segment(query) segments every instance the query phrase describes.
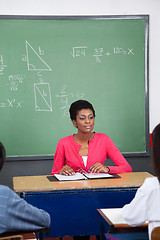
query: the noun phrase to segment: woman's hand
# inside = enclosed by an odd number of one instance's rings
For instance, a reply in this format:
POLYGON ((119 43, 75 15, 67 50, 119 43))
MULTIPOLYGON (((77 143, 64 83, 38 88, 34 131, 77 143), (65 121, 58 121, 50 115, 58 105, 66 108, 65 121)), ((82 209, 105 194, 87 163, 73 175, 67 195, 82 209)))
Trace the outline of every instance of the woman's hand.
POLYGON ((70 175, 68 176, 73 175, 75 174, 75 173, 72 168, 67 165, 63 166, 63 168, 57 173, 59 174, 66 175, 70 175))
POLYGON ((101 164, 102 163, 97 163, 93 165, 92 165, 90 169, 91 169, 90 173, 98 173, 102 172, 107 173, 109 172, 109 168, 108 167, 101 164))

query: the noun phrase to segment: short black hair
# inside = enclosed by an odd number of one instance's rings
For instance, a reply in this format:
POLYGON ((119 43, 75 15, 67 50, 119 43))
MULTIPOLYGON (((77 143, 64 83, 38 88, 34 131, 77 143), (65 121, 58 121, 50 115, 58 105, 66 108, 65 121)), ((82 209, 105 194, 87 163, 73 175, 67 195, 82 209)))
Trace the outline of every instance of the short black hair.
POLYGON ((4 147, 2 143, 0 141, 0 171, 2 169, 6 156, 6 152, 4 147))
POLYGON ((76 122, 76 116, 80 110, 84 109, 88 109, 92 110, 94 118, 95 116, 95 111, 91 103, 85 100, 78 100, 74 102, 73 102, 70 107, 69 111, 71 120, 73 121, 74 119, 76 122))

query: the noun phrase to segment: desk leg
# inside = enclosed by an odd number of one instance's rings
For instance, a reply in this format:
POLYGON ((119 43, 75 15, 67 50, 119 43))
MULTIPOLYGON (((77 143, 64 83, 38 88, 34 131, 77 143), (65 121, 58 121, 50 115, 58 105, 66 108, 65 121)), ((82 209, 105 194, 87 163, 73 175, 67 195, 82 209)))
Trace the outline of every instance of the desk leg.
POLYGON ((105 240, 105 227, 103 223, 101 221, 100 224, 100 230, 101 228, 100 235, 100 240, 105 240))
POLYGON ((43 240, 43 232, 38 232, 38 238, 39 240, 43 240))

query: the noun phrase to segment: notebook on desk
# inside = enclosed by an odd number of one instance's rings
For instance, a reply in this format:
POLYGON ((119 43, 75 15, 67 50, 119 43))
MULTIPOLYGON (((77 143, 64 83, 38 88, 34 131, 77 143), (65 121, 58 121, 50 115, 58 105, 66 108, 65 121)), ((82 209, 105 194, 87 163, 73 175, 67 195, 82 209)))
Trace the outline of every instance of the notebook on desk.
POLYGON ((59 181, 69 181, 80 180, 95 179, 112 178, 120 178, 120 176, 116 174, 99 173, 80 173, 78 172, 73 175, 68 176, 59 174, 54 174, 54 176, 48 176, 46 177, 50 180, 48 181, 56 181, 56 179, 59 181))
POLYGON ((109 224, 110 225, 122 224, 126 224, 125 220, 124 220, 121 211, 122 213, 122 208, 112 208, 108 209, 100 209, 100 210, 105 218, 105 219, 109 224))
POLYGON ((116 232, 130 232, 143 231, 147 231, 148 227, 148 222, 145 223, 139 226, 135 227, 133 227, 127 224, 122 215, 122 208, 108 208, 106 209, 98 209, 98 211, 105 221, 109 224, 111 233, 116 232))

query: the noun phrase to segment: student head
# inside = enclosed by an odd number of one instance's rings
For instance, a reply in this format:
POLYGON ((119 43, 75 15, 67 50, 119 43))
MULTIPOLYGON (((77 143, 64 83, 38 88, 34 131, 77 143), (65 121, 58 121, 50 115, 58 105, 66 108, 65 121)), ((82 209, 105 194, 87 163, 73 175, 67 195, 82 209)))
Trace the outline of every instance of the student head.
POLYGON ((2 143, 0 141, 0 171, 2 168, 5 160, 6 154, 6 152, 4 147, 2 143))
POLYGON ((93 113, 94 118, 95 116, 95 111, 92 105, 92 104, 85 100, 78 100, 74 102, 73 102, 70 107, 69 111, 71 120, 74 121, 72 120, 76 121, 76 117, 79 111, 81 111, 83 109, 90 109, 93 113))
POLYGON ((160 124, 158 124, 154 129, 152 133, 152 141, 153 145, 152 150, 152 162, 154 171, 160 182, 160 124))

